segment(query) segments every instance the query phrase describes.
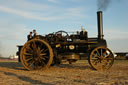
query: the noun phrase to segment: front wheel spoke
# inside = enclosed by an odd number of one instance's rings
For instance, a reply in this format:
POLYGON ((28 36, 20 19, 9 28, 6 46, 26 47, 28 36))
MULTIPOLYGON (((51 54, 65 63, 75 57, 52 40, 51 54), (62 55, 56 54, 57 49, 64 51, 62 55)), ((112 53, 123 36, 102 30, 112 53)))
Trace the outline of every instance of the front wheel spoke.
POLYGON ((108 54, 105 56, 106 58, 110 56, 110 54, 108 54))
POLYGON ((100 54, 97 48, 96 52, 99 57, 100 57, 100 54))
POLYGON ((98 60, 100 58, 98 57, 92 57, 92 60, 98 60))
POLYGON ((106 58, 103 60, 113 60, 113 58, 106 58))
POLYGON ((98 48, 96 51, 98 55, 99 57, 100 55, 100 54, 98 50, 98 48))
POLYGON ((100 58, 96 53, 92 55, 92 58, 100 58))
POLYGON ((101 49, 101 58, 103 55, 103 49, 101 49))
POLYGON ((104 55, 108 55, 107 52, 106 50, 103 54, 105 58, 106 56, 104 55))
POLYGON ((108 62, 110 61, 104 61, 106 62, 105 67, 108 68, 112 65, 112 61, 108 62))
POLYGON ((102 67, 100 63, 98 63, 97 66, 98 69, 102 69, 100 68, 102 67))
POLYGON ((98 60, 97 63, 97 65, 101 65, 101 60, 98 60))
POLYGON ((103 62, 106 63, 108 61, 104 59, 103 62))
POLYGON ((110 62, 108 62, 104 60, 103 59, 102 64, 103 68, 105 68, 108 64, 110 62))
POLYGON ((108 52, 110 53, 104 52, 105 54, 105 58, 113 56, 113 55, 109 50, 108 52))
POLYGON ((95 65, 99 63, 101 61, 98 59, 96 60, 94 60, 96 61, 92 63, 95 63, 95 65))
POLYGON ((104 68, 107 69, 112 65, 109 63, 108 63, 104 65, 104 68))
POLYGON ((94 62, 95 66, 98 62, 98 60, 93 60, 93 64, 94 62))
POLYGON ((104 68, 104 64, 102 60, 100 64, 99 63, 100 70, 103 70, 104 68))

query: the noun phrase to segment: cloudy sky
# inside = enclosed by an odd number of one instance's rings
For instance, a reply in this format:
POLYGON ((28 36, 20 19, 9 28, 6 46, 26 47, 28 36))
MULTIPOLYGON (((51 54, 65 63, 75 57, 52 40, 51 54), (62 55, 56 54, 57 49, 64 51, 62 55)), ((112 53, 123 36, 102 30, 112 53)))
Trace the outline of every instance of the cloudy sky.
POLYGON ((42 35, 45 34, 58 31, 59 30, 71 31, 75 31, 80 30, 82 25, 88 32, 90 38, 91 37, 97 37, 97 17, 96 13, 99 8, 100 7, 104 6, 107 8, 102 8, 99 10, 103 10, 104 35, 106 40, 107 40, 108 46, 111 49, 115 52, 128 52, 128 9, 127 11, 128 5, 128 0, 107 0, 107 5, 105 4, 101 5, 102 3, 98 4, 98 0, 0 0, 0 52, 3 56, 7 57, 10 55, 15 55, 17 50, 17 45, 22 45, 26 42, 27 38, 26 37, 31 30, 36 29, 38 33, 42 35))

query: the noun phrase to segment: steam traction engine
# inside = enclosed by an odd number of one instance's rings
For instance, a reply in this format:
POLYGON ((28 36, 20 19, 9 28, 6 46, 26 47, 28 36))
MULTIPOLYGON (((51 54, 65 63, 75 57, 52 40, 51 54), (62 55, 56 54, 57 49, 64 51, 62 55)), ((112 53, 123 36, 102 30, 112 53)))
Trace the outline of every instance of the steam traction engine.
POLYGON ((95 69, 98 70, 106 70, 110 68, 114 62, 114 57, 112 51, 109 51, 111 50, 107 48, 107 44, 105 39, 103 39, 103 35, 102 16, 102 12, 100 11, 97 12, 98 28, 98 37, 94 38, 88 38, 87 32, 85 31, 78 32, 75 34, 71 34, 69 35, 66 31, 62 31, 62 30, 55 33, 51 33, 47 35, 43 36, 39 35, 28 41, 22 46, 18 46, 19 48, 18 52, 17 53, 19 56, 19 60, 26 69, 31 70, 44 69, 52 65, 57 64, 61 64, 61 61, 64 60, 68 61, 70 64, 75 61, 85 59, 85 57, 88 57, 89 64, 95 69))

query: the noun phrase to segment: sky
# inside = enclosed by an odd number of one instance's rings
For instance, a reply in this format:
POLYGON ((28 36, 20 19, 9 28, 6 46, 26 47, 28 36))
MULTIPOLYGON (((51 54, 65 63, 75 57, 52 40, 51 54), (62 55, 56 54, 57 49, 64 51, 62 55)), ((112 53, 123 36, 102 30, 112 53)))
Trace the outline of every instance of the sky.
POLYGON ((88 36, 91 37, 97 37, 97 11, 99 10, 103 10, 103 23, 104 39, 106 39, 107 40, 108 48, 115 52, 128 52, 128 9, 127 11, 128 5, 128 0, 106 0, 110 2, 106 2, 107 4, 102 5, 106 7, 107 8, 103 8, 99 9, 100 6, 98 2, 100 0, 0 0, 0 54, 5 57, 7 57, 11 55, 16 55, 17 49, 18 51, 17 45, 24 45, 27 40, 27 36, 31 30, 36 29, 37 33, 41 35, 42 35, 62 30, 70 32, 75 31, 80 31, 82 25, 88 32, 88 36))

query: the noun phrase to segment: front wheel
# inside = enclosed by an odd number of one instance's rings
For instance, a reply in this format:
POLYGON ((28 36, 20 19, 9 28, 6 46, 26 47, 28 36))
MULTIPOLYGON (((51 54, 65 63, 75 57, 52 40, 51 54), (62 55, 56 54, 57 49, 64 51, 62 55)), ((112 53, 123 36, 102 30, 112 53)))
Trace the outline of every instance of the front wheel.
POLYGON ((97 70, 107 70, 108 69, 113 65, 114 61, 114 56, 111 50, 105 47, 98 47, 94 49, 93 49, 91 53, 90 54, 89 58, 89 62, 92 67, 97 70))

